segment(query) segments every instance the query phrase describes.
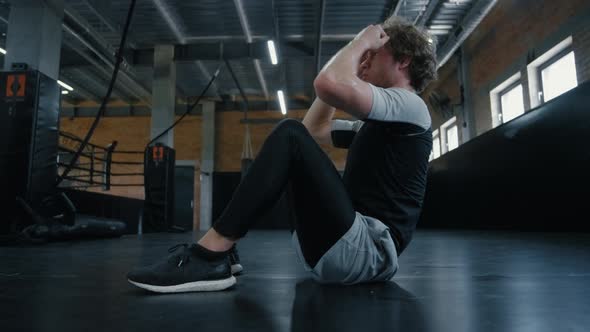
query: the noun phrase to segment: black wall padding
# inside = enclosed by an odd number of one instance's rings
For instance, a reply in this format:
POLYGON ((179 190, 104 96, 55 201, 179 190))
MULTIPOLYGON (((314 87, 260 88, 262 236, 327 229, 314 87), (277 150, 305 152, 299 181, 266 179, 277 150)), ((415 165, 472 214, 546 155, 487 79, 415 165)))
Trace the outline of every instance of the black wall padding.
POLYGON ((16 207, 16 196, 21 197, 27 201, 33 209, 38 209, 43 197, 54 193, 55 183, 57 175, 57 157, 60 89, 56 81, 36 71, 24 72, 0 72, 0 183, 1 187, 0 194, 3 210, 3 219, 0 223, 0 233, 8 232, 8 224, 12 222, 16 207))
POLYGON ((590 231, 590 81, 523 115, 480 136, 435 160, 430 165, 427 189, 420 226, 547 231, 590 231))
POLYGON ((57 174, 57 161, 59 130, 60 88, 56 81, 41 74, 39 76, 39 90, 37 102, 36 123, 34 124, 36 131, 34 134, 31 155, 31 181, 29 185, 31 202, 35 205, 44 197, 54 193, 57 174))

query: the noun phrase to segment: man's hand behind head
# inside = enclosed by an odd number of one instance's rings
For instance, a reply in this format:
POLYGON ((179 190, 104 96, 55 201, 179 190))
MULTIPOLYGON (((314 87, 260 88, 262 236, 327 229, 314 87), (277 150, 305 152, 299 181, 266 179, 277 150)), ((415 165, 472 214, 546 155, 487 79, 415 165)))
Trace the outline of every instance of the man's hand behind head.
POLYGON ((389 37, 380 25, 369 25, 364 29, 356 35, 354 39, 360 42, 364 43, 365 47, 369 50, 375 51, 380 48, 384 45, 389 41, 389 37))

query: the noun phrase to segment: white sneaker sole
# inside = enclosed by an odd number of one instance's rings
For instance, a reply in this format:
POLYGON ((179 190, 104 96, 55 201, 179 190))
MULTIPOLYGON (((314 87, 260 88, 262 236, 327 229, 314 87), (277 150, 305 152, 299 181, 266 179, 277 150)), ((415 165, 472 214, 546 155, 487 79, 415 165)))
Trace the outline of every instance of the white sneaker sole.
POLYGON ((243 271, 243 266, 240 264, 235 264, 231 265, 231 271, 232 275, 240 273, 243 271))
POLYGON ((177 285, 165 286, 161 286, 145 284, 132 281, 128 279, 130 283, 140 288, 159 293, 169 293, 192 292, 199 292, 218 291, 226 289, 232 286, 236 283, 236 278, 232 276, 226 279, 206 281, 199 281, 181 284, 177 285))

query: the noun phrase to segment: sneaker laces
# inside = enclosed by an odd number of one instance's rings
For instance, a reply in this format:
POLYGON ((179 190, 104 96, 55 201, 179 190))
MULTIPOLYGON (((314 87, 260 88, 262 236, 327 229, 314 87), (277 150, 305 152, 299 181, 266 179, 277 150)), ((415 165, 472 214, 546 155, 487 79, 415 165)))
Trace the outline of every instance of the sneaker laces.
POLYGON ((176 251, 180 248, 183 248, 181 252, 177 255, 173 256, 174 257, 179 257, 180 259, 176 267, 180 267, 184 264, 190 261, 191 253, 189 246, 187 243, 182 243, 171 247, 168 250, 169 253, 172 253, 176 251))

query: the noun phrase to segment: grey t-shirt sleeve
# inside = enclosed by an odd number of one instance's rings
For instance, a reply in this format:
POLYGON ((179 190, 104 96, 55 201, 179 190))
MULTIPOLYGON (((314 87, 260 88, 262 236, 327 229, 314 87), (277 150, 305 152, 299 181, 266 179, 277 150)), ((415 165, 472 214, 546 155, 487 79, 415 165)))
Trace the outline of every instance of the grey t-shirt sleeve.
POLYGON ((431 119, 426 105, 422 99, 414 93, 402 88, 389 88, 385 89, 369 84, 371 88, 373 96, 373 100, 371 110, 367 118, 372 120, 388 122, 401 122, 413 124, 421 127, 427 130, 431 125, 431 119))

